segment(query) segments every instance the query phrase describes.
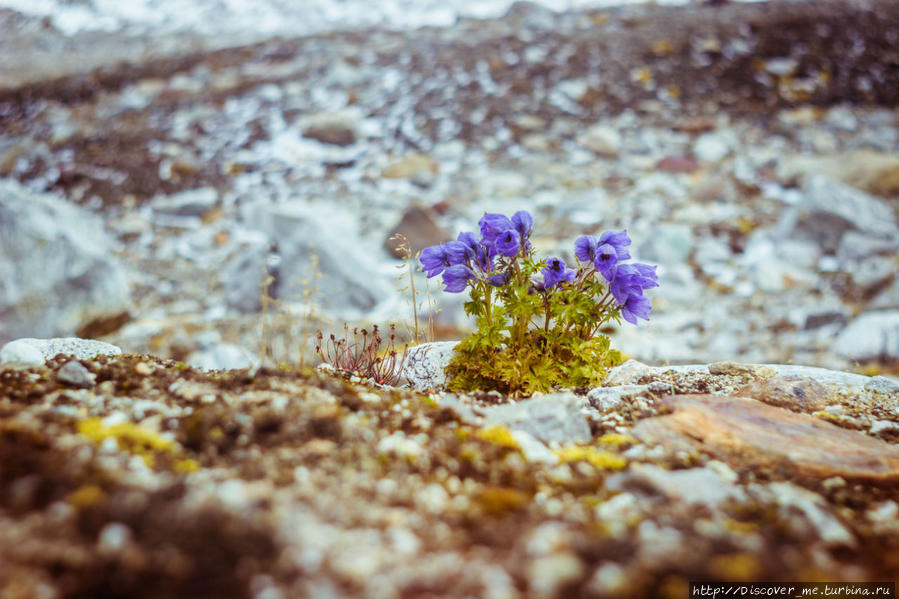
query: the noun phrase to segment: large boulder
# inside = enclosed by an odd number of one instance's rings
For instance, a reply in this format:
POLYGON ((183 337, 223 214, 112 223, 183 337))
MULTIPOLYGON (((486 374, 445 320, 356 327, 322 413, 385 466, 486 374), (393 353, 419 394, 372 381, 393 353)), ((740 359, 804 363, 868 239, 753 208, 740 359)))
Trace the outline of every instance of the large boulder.
POLYGON ((817 174, 806 181, 801 202, 789 210, 778 225, 779 233, 791 238, 806 239, 817 243, 825 253, 835 254, 840 246, 841 239, 846 233, 854 231, 870 238, 889 240, 899 237, 899 225, 892 207, 885 201, 871 196, 860 190, 817 174))
POLYGON ((374 246, 365 246, 353 220, 337 209, 314 207, 299 203, 274 204, 260 202, 244 207, 242 217, 246 226, 264 234, 268 242, 235 257, 223 270, 223 282, 228 303, 231 307, 246 311, 261 309, 261 288, 264 275, 273 277, 267 292, 272 298, 288 302, 311 302, 321 307, 327 314, 344 319, 374 318, 397 299, 398 295, 389 275, 385 275, 373 255, 383 250, 374 246))
POLYGON ((117 320, 130 309, 131 299, 125 269, 112 254, 112 245, 99 218, 52 195, 31 192, 14 180, 0 180, 0 342, 22 337, 51 337, 75 333, 94 323, 117 320))

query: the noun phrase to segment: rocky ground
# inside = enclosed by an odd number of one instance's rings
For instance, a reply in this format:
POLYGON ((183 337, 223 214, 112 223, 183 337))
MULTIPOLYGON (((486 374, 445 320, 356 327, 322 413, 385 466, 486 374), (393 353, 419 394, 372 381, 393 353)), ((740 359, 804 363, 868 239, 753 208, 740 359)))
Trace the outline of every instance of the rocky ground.
MULTIPOLYGON (((263 336, 278 361, 297 363, 299 342, 321 323, 336 328, 344 321, 411 321, 407 298, 395 291, 398 262, 383 245, 398 230, 418 249, 474 227, 483 211, 534 211, 540 250, 568 254, 574 236, 614 227, 629 229, 638 259, 659 264, 662 277, 651 326, 616 332, 615 346, 635 357, 657 363, 733 359, 890 371, 899 353, 896 205, 899 167, 895 89, 899 89, 895 13, 887 2, 789 2, 674 8, 644 6, 564 13, 518 3, 500 20, 463 20, 454 27, 407 31, 363 30, 192 53, 160 43, 142 61, 125 54, 90 71, 58 75, 65 66, 36 54, 30 65, 21 51, 3 54, 7 72, 48 73, 40 82, 15 82, 0 90, 0 168, 7 207, 24 204, 5 256, 18 252, 19 273, 46 272, 44 279, 8 276, 0 339, 75 333, 105 337, 123 347, 212 366, 242 365, 258 359, 263 336), (33 222, 48 209, 26 209, 38 201, 12 181, 40 193, 56 193, 103 219, 85 251, 82 218, 68 213, 53 239, 74 238, 64 251, 88 256, 55 266, 37 249, 46 245, 33 222), (46 298, 48 288, 85 310, 55 320, 27 304, 46 298), (274 277, 266 292, 280 302, 283 318, 260 331, 261 290, 265 275, 274 277), (86 294, 65 282, 88 278, 97 292, 86 294), (22 251, 27 229, 34 245, 22 251)), ((440 305, 438 335, 456 339, 469 325, 456 298, 432 290, 440 305)), ((3 41, 13 50, 43 35, 34 23, 3 41)), ((75 55, 93 39, 68 40, 75 55)))
POLYGON ((632 360, 613 371, 607 384, 584 395, 568 391, 514 402, 496 394, 457 395, 373 386, 358 378, 287 369, 206 372, 148 355, 109 355, 78 359, 60 354, 28 369, 5 369, 0 379, 0 597, 211 596, 222 597, 527 597, 686 596, 689 580, 892 580, 899 568, 899 385, 894 381, 804 367, 773 367, 723 363, 683 368, 652 368, 632 360))
MULTIPOLYGON (((554 11, 520 2, 501 18, 403 32, 379 28, 233 43, 198 33, 63 35, 53 22, 0 10, 0 345, 12 339, 76 334, 113 342, 127 353, 96 357, 75 343, 17 355, 30 365, 0 369, 0 597, 327 596, 684 596, 688 580, 884 580, 899 572, 899 394, 895 385, 899 356, 899 18, 891 0, 835 0, 554 11), (351 323, 412 323, 406 271, 389 238, 399 231, 418 249, 472 229, 484 211, 511 213, 522 208, 535 214, 535 244, 541 252, 567 254, 576 235, 627 227, 638 259, 661 265, 650 326, 610 331, 615 347, 647 364, 705 364, 667 368, 627 362, 603 386, 517 401, 494 394, 450 395, 439 390, 439 368, 409 361, 419 389, 381 387, 356 377, 313 370, 312 334, 351 323)), ((431 285, 436 338, 457 339, 469 326, 458 299, 431 285)), ((431 312, 423 278, 415 283, 424 323, 431 312)))

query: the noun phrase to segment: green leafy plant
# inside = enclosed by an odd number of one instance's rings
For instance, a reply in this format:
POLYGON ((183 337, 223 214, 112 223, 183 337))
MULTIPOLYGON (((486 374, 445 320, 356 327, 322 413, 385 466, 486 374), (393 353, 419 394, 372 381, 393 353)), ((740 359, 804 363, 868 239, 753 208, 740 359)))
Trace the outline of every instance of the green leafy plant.
POLYGON ((465 312, 475 319, 476 329, 456 346, 455 354, 446 369, 450 391, 495 390, 518 397, 558 386, 574 387, 601 384, 609 368, 622 360, 620 354, 610 347, 610 339, 599 331, 609 322, 625 320, 637 325, 637 318, 648 320, 651 304, 642 291, 659 285, 654 266, 628 262, 630 239, 625 231, 608 231, 597 237, 583 235, 575 241, 576 268, 569 268, 559 256, 539 260, 530 241, 534 219, 524 210, 510 218, 500 214, 486 214, 479 220, 480 238, 469 232, 460 234, 457 240, 423 249, 419 262, 429 278, 442 274, 446 292, 458 293, 468 289, 470 299, 465 304, 465 312))

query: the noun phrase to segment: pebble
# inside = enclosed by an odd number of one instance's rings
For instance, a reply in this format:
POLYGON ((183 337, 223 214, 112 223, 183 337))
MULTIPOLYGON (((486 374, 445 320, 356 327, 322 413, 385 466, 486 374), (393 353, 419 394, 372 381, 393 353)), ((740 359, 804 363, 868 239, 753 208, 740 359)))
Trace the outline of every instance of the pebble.
POLYGON ((716 132, 709 132, 699 136, 693 146, 693 152, 698 159, 704 162, 712 163, 721 161, 730 153, 731 149, 729 144, 722 135, 716 132))
POLYGON ((31 367, 44 365, 44 357, 40 349, 26 339, 21 339, 6 343, 0 351, 0 363, 9 366, 31 367))
POLYGON ((614 157, 618 155, 621 150, 622 139, 617 130, 604 124, 595 124, 577 138, 579 144, 601 156, 610 157, 614 157))
POLYGON ((138 362, 134 367, 135 373, 143 376, 147 376, 153 373, 153 368, 145 362, 138 362))
POLYGON ((58 369, 57 374, 57 380, 71 386, 81 388, 90 388, 95 385, 96 375, 90 372, 78 361, 73 360, 67 362, 58 369))

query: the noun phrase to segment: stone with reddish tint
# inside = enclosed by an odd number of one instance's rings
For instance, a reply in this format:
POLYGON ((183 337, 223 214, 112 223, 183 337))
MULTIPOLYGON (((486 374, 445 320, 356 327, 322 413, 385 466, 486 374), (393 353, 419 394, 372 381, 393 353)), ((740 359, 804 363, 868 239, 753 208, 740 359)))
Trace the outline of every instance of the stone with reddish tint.
POLYGON ((861 433, 845 430, 805 414, 798 414, 749 399, 708 395, 667 396, 663 401, 663 406, 672 410, 670 414, 641 421, 634 427, 632 434, 645 443, 660 444, 671 450, 700 450, 726 462, 737 469, 769 472, 778 477, 822 480, 838 476, 844 479, 889 484, 899 484, 899 448, 861 433))
POLYGON ((656 167, 659 171, 669 173, 691 173, 698 169, 699 165, 697 160, 691 156, 676 155, 663 158, 657 162, 656 167))
POLYGON ((811 413, 822 410, 828 405, 838 402, 838 398, 833 390, 808 377, 785 377, 778 376, 767 379, 757 380, 736 391, 731 395, 758 400, 767 404, 788 409, 794 411, 811 413))
POLYGON ((406 258, 406 253, 401 248, 400 240, 396 236, 402 234, 413 256, 426 247, 439 244, 452 238, 450 234, 437 223, 434 213, 431 209, 419 206, 411 206, 403 215, 401 219, 389 233, 385 242, 385 248, 398 258, 406 258))

